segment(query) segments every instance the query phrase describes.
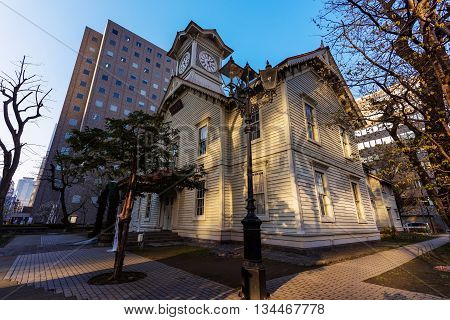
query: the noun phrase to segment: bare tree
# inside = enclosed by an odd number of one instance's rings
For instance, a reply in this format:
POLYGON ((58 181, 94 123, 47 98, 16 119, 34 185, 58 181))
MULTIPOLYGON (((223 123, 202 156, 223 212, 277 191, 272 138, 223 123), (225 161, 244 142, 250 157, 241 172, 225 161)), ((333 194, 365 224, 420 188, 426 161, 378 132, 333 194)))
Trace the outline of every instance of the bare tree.
POLYGON ((52 190, 59 192, 59 200, 62 213, 62 218, 61 223, 68 227, 69 225, 69 216, 84 207, 86 200, 80 201, 79 206, 69 212, 66 201, 67 190, 75 185, 80 183, 83 181, 84 177, 83 173, 79 170, 79 164, 76 157, 75 157, 57 152, 50 166, 49 174, 42 177, 42 179, 51 183, 52 190))
POLYGON ((25 56, 19 63, 18 69, 13 76, 3 73, 0 76, 0 90, 3 100, 3 119, 13 144, 9 147, 6 135, 0 135, 0 147, 3 157, 2 179, 0 183, 0 224, 2 224, 3 218, 3 208, 8 190, 13 177, 20 163, 21 154, 26 142, 22 141, 22 135, 27 124, 36 119, 42 116, 41 112, 45 102, 51 90, 45 91, 42 90, 42 81, 36 74, 28 75, 27 69, 30 64, 26 60, 25 56))
POLYGON ((439 213, 448 221, 450 156, 450 127, 449 118, 450 90, 450 72, 449 47, 450 31, 448 2, 437 0, 326 0, 324 9, 317 22, 325 33, 326 40, 331 44, 349 86, 359 89, 361 95, 372 94, 361 104, 363 113, 358 116, 375 123, 384 124, 386 129, 407 160, 411 163, 439 213), (403 128, 413 133, 413 140, 406 143, 401 135, 403 128))

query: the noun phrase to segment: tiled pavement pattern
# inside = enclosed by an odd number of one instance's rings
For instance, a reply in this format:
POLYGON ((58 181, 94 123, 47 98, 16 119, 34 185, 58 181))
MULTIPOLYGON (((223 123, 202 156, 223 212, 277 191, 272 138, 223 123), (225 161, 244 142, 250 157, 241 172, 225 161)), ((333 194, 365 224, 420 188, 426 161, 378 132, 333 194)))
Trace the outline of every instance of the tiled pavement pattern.
POLYGON ((6 275, 6 279, 38 288, 42 287, 47 290, 53 290, 57 293, 62 293, 67 297, 74 296, 79 299, 219 299, 230 294, 230 288, 212 281, 196 276, 179 269, 162 264, 128 252, 125 259, 125 270, 145 272, 148 276, 141 280, 125 284, 97 286, 87 284, 88 280, 93 276, 111 268, 115 254, 107 252, 105 248, 96 248, 67 251, 58 251, 25 255, 18 256, 6 275))
POLYGON ((445 244, 450 241, 448 236, 443 236, 435 239, 411 245, 396 249, 388 250, 371 255, 323 267, 291 276, 275 279, 268 282, 268 291, 272 292, 271 299, 308 299, 312 300, 319 299, 441 299, 437 296, 424 294, 391 288, 365 283, 363 281, 386 272, 403 264, 426 252, 445 244))

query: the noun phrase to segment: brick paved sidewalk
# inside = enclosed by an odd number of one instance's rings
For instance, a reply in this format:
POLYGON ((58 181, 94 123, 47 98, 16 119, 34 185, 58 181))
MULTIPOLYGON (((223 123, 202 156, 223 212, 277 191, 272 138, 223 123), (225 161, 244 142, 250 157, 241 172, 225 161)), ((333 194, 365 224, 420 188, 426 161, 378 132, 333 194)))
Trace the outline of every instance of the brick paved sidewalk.
POLYGON ((407 262, 428 251, 432 250, 449 242, 449 236, 444 236, 431 240, 377 253, 372 255, 334 264, 295 275, 276 279, 268 282, 268 290, 272 292, 271 299, 309 299, 313 300, 318 299, 442 299, 437 296, 391 288, 365 283, 363 281, 393 269, 407 262))
POLYGON ((53 290, 57 293, 62 293, 67 297, 73 296, 79 299, 218 299, 230 294, 231 288, 166 265, 128 252, 125 259, 125 270, 145 272, 148 276, 141 280, 125 284, 97 286, 87 284, 88 280, 93 276, 112 268, 115 254, 107 252, 105 248, 87 249, 30 254, 18 256, 6 275, 5 279, 47 290, 53 290))

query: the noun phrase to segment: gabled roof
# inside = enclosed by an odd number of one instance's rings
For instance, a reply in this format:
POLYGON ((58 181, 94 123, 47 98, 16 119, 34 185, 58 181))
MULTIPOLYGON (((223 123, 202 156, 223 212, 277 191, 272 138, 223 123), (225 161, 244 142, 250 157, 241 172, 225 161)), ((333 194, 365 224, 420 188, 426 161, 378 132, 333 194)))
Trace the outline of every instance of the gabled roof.
POLYGON ((359 119, 362 119, 361 111, 345 81, 332 55, 328 46, 321 45, 319 48, 306 53, 286 58, 275 66, 281 71, 303 64, 312 64, 316 63, 322 67, 321 76, 328 77, 335 80, 330 81, 333 90, 338 97, 339 101, 344 107, 346 112, 356 113, 359 119))
POLYGON ((185 30, 177 32, 175 39, 172 46, 167 55, 175 60, 179 60, 178 51, 186 40, 190 37, 196 38, 200 33, 205 37, 216 43, 222 52, 223 56, 223 59, 229 56, 233 51, 232 49, 225 44, 218 33, 216 29, 203 29, 197 24, 193 21, 190 21, 185 30))

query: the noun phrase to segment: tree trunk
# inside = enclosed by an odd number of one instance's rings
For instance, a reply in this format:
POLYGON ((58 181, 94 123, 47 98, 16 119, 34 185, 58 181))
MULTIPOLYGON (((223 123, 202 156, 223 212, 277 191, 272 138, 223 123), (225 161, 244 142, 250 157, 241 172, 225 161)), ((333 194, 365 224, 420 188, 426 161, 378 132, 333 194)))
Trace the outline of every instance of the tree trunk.
POLYGON ((92 234, 92 236, 96 236, 97 235, 101 232, 103 224, 103 220, 107 205, 107 204, 109 189, 107 185, 102 191, 98 199, 98 205, 96 219, 94 227, 92 234))
POLYGON ((131 215, 134 203, 134 199, 136 190, 136 171, 134 171, 131 176, 130 179, 125 196, 124 203, 121 213, 119 216, 118 233, 119 235, 118 248, 116 252, 115 261, 114 267, 113 280, 119 280, 122 274, 123 267, 125 254, 125 250, 128 238, 128 234, 129 224, 131 219, 131 215))
POLYGON ((60 193, 60 200, 61 208, 63 215, 61 222, 65 227, 69 227, 68 213, 67 210, 65 199, 65 190, 61 190, 60 193))
POLYGON ((3 215, 5 210, 4 206, 5 206, 7 191, 8 193, 9 186, 5 185, 8 187, 4 187, 3 182, 2 185, 0 187, 0 227, 3 223, 3 215))
POLYGON ((8 193, 12 179, 13 175, 11 174, 9 170, 3 170, 3 175, 2 179, 0 183, 0 226, 3 224, 4 214, 6 208, 4 208, 6 200, 6 197, 8 193))

